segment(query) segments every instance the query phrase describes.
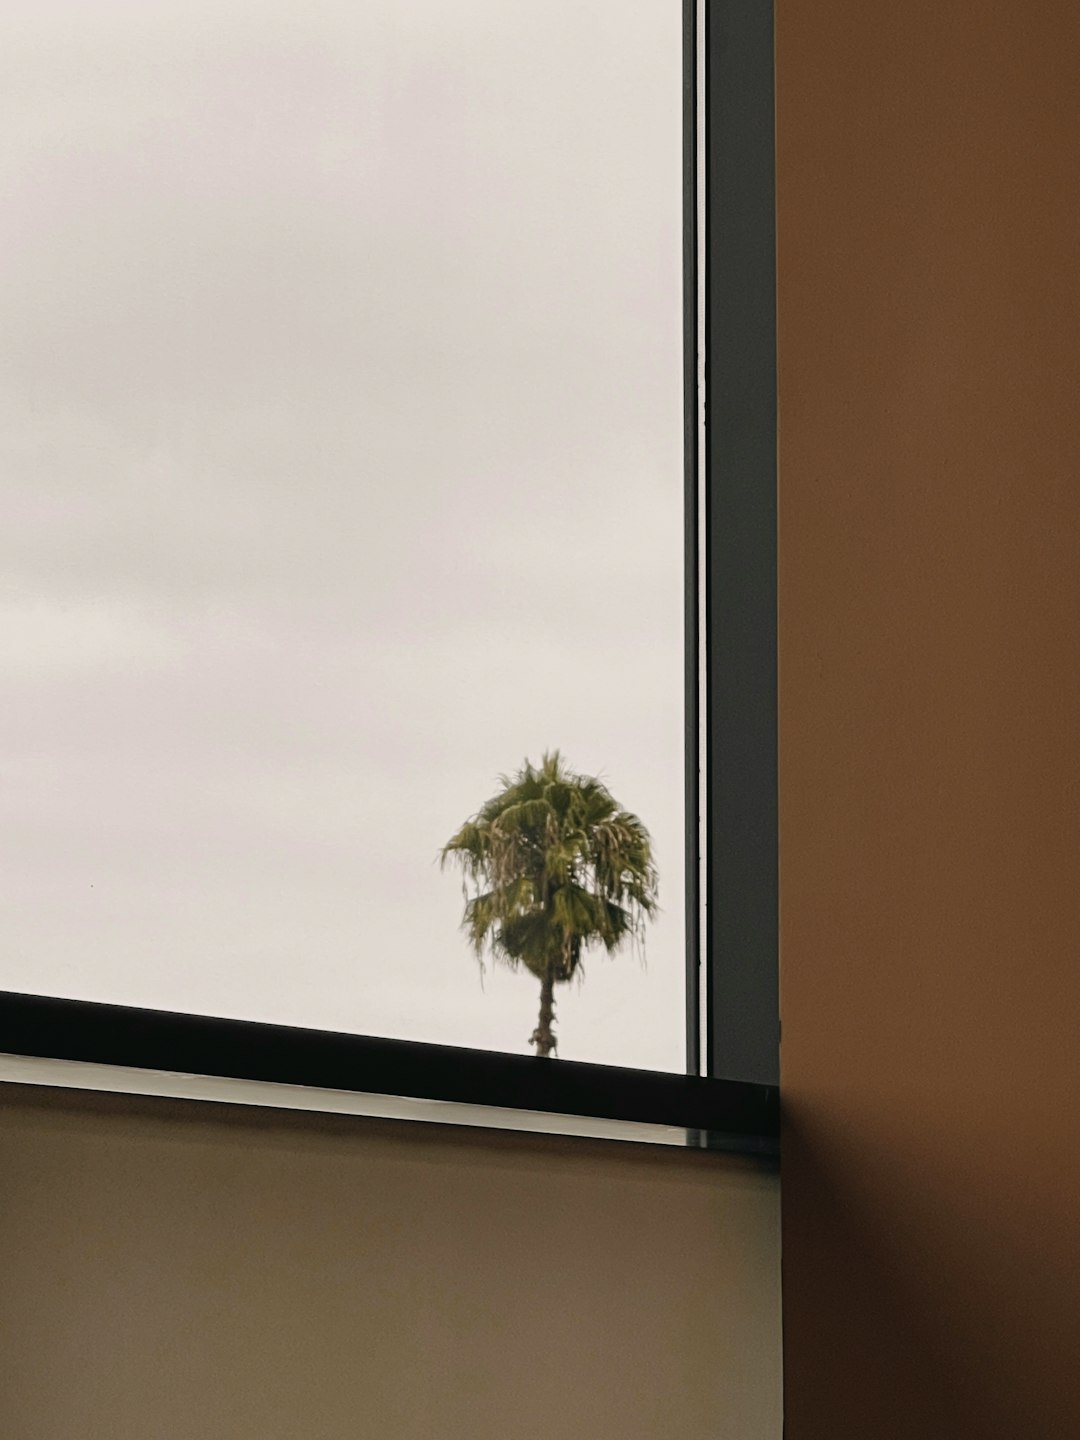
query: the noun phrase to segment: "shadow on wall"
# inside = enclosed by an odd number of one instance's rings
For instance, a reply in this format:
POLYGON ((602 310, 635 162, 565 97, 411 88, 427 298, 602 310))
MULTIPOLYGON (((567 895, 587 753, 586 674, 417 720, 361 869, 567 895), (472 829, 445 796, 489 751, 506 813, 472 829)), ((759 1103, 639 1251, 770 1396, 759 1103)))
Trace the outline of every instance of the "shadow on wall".
POLYGON ((842 1410, 851 1440, 1022 1440, 1066 1440, 1074 1435, 1075 1395, 1062 1395, 1060 1377, 1070 1372, 1067 1353, 1076 1336, 1062 1334, 1054 1347, 1034 1346, 1025 1319, 1045 1309, 1045 1294, 1067 1283, 1051 1243, 1035 1234, 1023 1249, 1008 1234, 993 1233, 985 1194, 976 1177, 958 1205, 955 1168, 950 1193, 935 1193, 934 1174, 950 1179, 948 1165, 912 1163, 912 1150, 899 1143, 886 1153, 796 1107, 785 1112, 783 1141, 783 1280, 785 1320, 799 1340, 785 1349, 785 1394, 788 1413, 786 1440, 836 1440, 836 1375, 843 1375, 842 1410), (1040 1350, 1035 1364, 1029 1362, 1028 1347, 1040 1350))

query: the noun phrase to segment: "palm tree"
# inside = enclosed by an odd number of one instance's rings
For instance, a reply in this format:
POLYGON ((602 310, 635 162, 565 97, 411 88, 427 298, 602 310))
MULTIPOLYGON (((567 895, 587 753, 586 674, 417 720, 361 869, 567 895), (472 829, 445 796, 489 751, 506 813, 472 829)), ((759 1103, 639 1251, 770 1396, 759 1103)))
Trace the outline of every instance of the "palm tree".
POLYGON ((657 879, 648 832, 636 816, 620 808, 600 780, 570 772, 557 751, 544 755, 539 768, 527 761, 514 777, 500 776, 500 790, 442 847, 441 864, 453 859, 462 866, 465 907, 462 925, 481 963, 485 952, 513 970, 523 966, 541 982, 539 1022, 530 1039, 538 1056, 548 1057, 557 1048, 553 1026, 555 985, 582 973, 583 955, 590 946, 601 945, 611 955, 629 941, 643 944, 645 924, 657 907, 657 879))

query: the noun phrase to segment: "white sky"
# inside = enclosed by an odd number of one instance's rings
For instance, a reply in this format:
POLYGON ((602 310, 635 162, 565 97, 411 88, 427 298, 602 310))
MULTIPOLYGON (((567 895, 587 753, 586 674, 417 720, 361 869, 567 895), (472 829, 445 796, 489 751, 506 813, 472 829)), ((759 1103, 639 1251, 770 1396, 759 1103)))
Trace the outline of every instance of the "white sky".
POLYGON ((0 13, 0 743, 0 987, 521 1051, 537 1019, 536 981, 489 969, 484 986, 460 931, 461 885, 434 863, 439 846, 521 760, 558 746, 575 768, 600 774, 654 834, 664 913, 649 929, 646 970, 630 955, 587 962, 585 985, 559 991, 557 1025, 563 1057, 683 1069, 680 8, 666 0, 304 0, 9 0, 0 13))

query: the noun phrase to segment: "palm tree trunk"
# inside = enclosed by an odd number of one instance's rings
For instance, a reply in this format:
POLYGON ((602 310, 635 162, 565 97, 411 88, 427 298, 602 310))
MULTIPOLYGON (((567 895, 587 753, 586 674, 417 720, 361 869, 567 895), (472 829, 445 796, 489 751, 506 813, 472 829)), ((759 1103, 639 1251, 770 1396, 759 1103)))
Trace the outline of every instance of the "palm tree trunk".
POLYGON ((556 1039, 553 1028, 554 1010, 554 978, 550 967, 545 973, 541 982, 541 997, 539 1023, 531 1038, 531 1042, 535 1045, 537 1056, 548 1058, 556 1047, 556 1039))

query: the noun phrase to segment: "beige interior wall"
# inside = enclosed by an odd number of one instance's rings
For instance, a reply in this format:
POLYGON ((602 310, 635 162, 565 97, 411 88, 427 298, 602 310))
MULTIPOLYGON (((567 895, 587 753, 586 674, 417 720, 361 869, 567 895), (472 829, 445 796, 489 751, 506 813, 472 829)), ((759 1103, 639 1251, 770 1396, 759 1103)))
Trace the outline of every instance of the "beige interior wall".
POLYGON ((580 1437, 584 1440, 776 1440, 780 1433, 778 1177, 748 1162, 668 1149, 124 1096, 103 1096, 11 1085, 0 1087, 0 1232, 2 1236, 0 1432, 8 1440, 491 1440, 580 1437))
POLYGON ((785 1389, 789 1440, 1069 1440, 1080 1435, 1080 819, 1080 7, 1075 0, 778 0, 781 799, 785 1389))

